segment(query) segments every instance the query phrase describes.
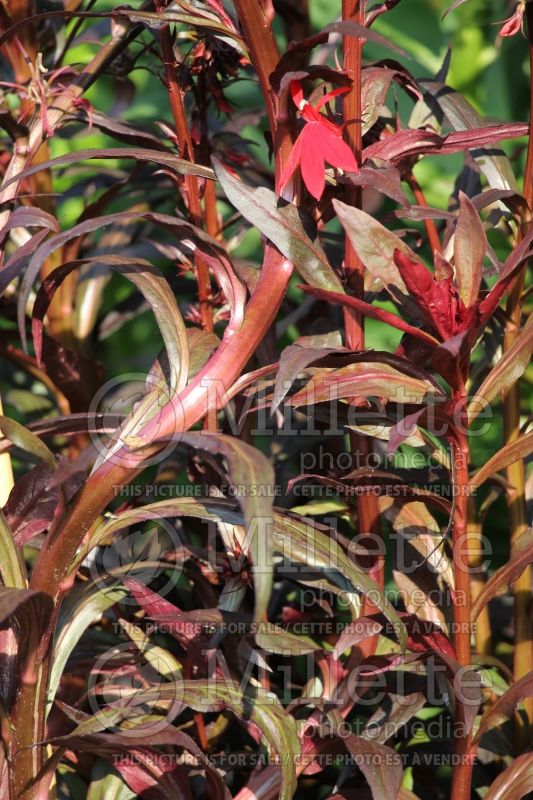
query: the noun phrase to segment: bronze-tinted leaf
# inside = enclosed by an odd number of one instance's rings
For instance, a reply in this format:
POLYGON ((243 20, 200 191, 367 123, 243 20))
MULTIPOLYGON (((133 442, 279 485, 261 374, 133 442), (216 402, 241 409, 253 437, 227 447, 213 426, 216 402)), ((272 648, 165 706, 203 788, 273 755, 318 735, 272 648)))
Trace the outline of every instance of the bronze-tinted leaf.
POLYGON ((228 199, 242 215, 276 246, 285 257, 291 261, 302 276, 310 285, 343 293, 342 284, 330 264, 319 242, 308 234, 302 222, 301 212, 293 204, 282 201, 270 190, 264 187, 251 188, 230 174, 218 161, 214 160, 215 171, 228 199))
POLYGON ((516 541, 512 546, 510 560, 493 573, 484 585, 480 593, 476 598, 472 607, 472 619, 475 620, 484 606, 492 599, 510 586, 522 573, 527 566, 533 562, 533 528, 528 528, 516 541))
POLYGON ((492 474, 501 470, 513 463, 530 455, 533 451, 533 433, 523 434, 519 439, 506 445, 491 457, 488 460, 484 465, 475 472, 470 481, 470 486, 474 488, 483 484, 492 474))
POLYGON ((460 192, 459 197, 459 212, 454 239, 454 265, 460 296, 467 309, 477 303, 481 284, 483 268, 483 261, 487 248, 487 240, 484 228, 478 214, 471 201, 464 193, 460 192))

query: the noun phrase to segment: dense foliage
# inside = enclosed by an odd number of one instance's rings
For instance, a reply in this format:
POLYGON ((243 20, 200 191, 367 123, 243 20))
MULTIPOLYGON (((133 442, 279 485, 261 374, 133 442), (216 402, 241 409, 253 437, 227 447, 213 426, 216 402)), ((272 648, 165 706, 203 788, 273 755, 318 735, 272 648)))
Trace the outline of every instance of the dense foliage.
POLYGON ((2 0, 0 7, 1 102, 0 275, 0 799, 60 798, 288 800, 292 797, 517 800, 533 791, 532 531, 528 526, 527 458, 533 450, 526 394, 532 339, 527 264, 533 250, 533 148, 529 132, 533 54, 533 5, 527 2, 396 0, 173 0, 118 5, 99 0, 2 0))

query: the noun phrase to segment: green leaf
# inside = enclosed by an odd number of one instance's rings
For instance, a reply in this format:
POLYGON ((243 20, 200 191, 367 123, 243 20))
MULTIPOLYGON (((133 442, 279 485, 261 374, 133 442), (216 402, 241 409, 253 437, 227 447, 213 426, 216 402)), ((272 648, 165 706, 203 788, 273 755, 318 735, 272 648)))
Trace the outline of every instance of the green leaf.
MULTIPOLYGON (((432 101, 429 105, 434 108, 436 103, 445 115, 454 131, 466 131, 472 129, 484 127, 485 121, 463 96, 449 86, 438 81, 424 80, 418 82, 422 89, 428 93, 432 101)), ((489 148, 475 147, 471 151, 481 171, 485 176, 491 188, 518 191, 516 180, 509 160, 503 151, 492 144, 489 148)))
POLYGON ((472 743, 472 748, 474 752, 484 734, 489 730, 502 724, 511 717, 516 706, 526 698, 533 696, 533 670, 512 685, 509 690, 496 700, 494 704, 482 715, 478 729, 472 743))
POLYGON ((138 626, 124 620, 120 620, 122 627, 130 639, 137 647, 139 651, 150 665, 161 675, 168 679, 176 678, 181 672, 181 665, 177 659, 167 650, 152 643, 149 636, 138 626))
POLYGON ((86 800, 133 800, 136 796, 123 781, 117 772, 108 764, 99 758, 96 762, 91 771, 91 780, 87 794, 86 800))
POLYGON ((23 558, 17 548, 11 531, 2 510, 0 510, 0 575, 2 582, 7 588, 27 589, 27 578, 26 569, 23 558))
POLYGON ((0 430, 5 437, 13 444, 33 456, 38 460, 44 462, 55 470, 57 467, 58 463, 54 455, 39 437, 16 421, 4 416, 0 416, 0 430))
MULTIPOLYGON (((288 563, 294 580, 304 583, 312 582, 302 578, 294 563, 322 572, 328 583, 337 587, 340 593, 345 594, 355 617, 359 611, 355 592, 367 594, 395 628, 402 648, 406 649, 407 633, 393 606, 373 581, 340 547, 328 533, 328 529, 305 520, 294 518, 280 511, 274 511, 274 530, 272 536, 272 551, 279 553, 288 563)), ((177 498, 147 505, 141 508, 124 512, 116 518, 105 523, 96 530, 91 540, 77 557, 76 562, 85 557, 91 548, 105 540, 120 530, 143 519, 158 517, 189 516, 239 525, 243 523, 243 519, 231 502, 220 499, 204 498, 202 502, 189 498, 177 498)))
POLYGON ((321 649, 320 645, 314 642, 310 637, 303 635, 297 635, 286 630, 280 626, 272 623, 261 623, 255 635, 255 639, 258 646, 270 653, 295 656, 304 655, 321 649))
POLYGON ((391 748, 377 742, 359 736, 351 735, 344 740, 348 751, 357 759, 357 763, 364 775, 371 789, 373 800, 390 800, 397 798, 402 779, 403 771, 401 755, 391 748))
POLYGON ((189 345, 187 331, 174 295, 167 281, 161 271, 145 260, 111 254, 102 254, 97 257, 90 258, 64 265, 50 274, 44 282, 38 294, 35 304, 33 325, 37 356, 40 360, 40 341, 42 326, 42 321, 52 297, 57 288, 72 270, 85 264, 98 264, 108 266, 131 281, 142 294, 151 306, 167 351, 170 374, 170 388, 172 393, 178 393, 186 386, 189 366, 189 345))
MULTIPOLYGON (((375 583, 340 547, 332 538, 308 520, 299 520, 280 512, 275 515, 274 549, 281 554, 289 565, 295 562, 304 566, 314 568, 324 572, 329 581, 337 585, 350 598, 350 593, 357 591, 366 594, 391 622, 403 651, 407 648, 407 632, 391 603, 375 583)), ((293 569, 294 580, 299 580, 298 571, 293 569)))
POLYGON ((314 347, 308 347, 297 344, 284 348, 281 354, 275 383, 271 405, 271 414, 275 411, 283 400, 297 376, 308 366, 331 353, 338 352, 340 348, 314 347))
POLYGON ((298 208, 290 203, 285 204, 270 190, 264 187, 251 188, 230 174, 217 160, 213 159, 215 172, 228 199, 242 215, 276 246, 284 256, 292 262, 300 274, 309 285, 343 293, 344 289, 340 280, 329 263, 327 257, 317 240, 313 241, 305 231, 298 208))
POLYGON ((48 710, 50 709, 55 697, 63 671, 69 657, 82 636, 89 626, 111 607, 127 595, 126 589, 119 587, 108 588, 104 589, 92 583, 74 585, 63 602, 55 633, 48 690, 48 710))

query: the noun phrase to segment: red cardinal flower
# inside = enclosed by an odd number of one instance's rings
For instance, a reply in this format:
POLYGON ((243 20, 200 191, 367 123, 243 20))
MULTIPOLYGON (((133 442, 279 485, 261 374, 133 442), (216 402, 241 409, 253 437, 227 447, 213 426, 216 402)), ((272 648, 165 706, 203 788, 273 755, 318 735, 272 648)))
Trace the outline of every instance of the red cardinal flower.
POLYGON ((505 20, 503 25, 498 34, 503 37, 507 37, 515 35, 519 31, 523 31, 523 20, 526 4, 526 0, 518 0, 518 4, 514 14, 509 19, 505 20))
POLYGON ((300 167, 302 178, 310 194, 319 201, 325 188, 325 163, 348 172, 357 172, 358 166, 354 154, 350 148, 342 139, 342 129, 322 114, 318 110, 335 96, 349 91, 348 87, 339 88, 328 93, 313 107, 304 97, 300 81, 292 81, 290 87, 292 98, 306 123, 296 141, 280 178, 281 188, 287 183, 298 166, 300 167))

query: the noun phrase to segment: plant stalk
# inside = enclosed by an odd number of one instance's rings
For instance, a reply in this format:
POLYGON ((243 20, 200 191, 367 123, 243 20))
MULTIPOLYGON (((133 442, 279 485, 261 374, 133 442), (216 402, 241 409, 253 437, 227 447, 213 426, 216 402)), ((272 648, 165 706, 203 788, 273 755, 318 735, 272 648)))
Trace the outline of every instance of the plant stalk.
MULTIPOLYGON (((149 422, 139 434, 147 443, 173 437, 195 424, 220 402, 220 395, 211 391, 212 385, 221 385, 228 391, 238 378, 249 359, 270 327, 284 298, 292 272, 292 266, 272 244, 265 244, 263 265, 258 283, 247 306, 241 328, 223 341, 212 358, 184 390, 163 408, 155 424, 149 422)), ((63 594, 69 587, 69 568, 82 541, 99 515, 114 496, 115 488, 129 484, 142 469, 147 451, 131 455, 127 447, 122 447, 89 478, 60 528, 48 536, 33 571, 30 585, 41 588, 52 596, 58 609, 63 594)), ((237 0, 236 7, 245 29, 253 62, 259 76, 270 121, 275 123, 274 102, 268 77, 277 63, 279 56, 271 30, 255 1, 237 0)), ((275 138, 279 145, 276 150, 276 176, 280 175, 282 159, 288 157, 291 145, 290 130, 284 125, 279 125, 275 138)), ((19 702, 27 708, 38 706, 37 687, 29 687, 19 702)), ((27 755, 22 766, 21 783, 25 786, 34 775, 31 757, 27 755)))
MULTIPOLYGON (((345 137, 360 164, 362 148, 361 99, 362 65, 362 41, 359 37, 343 36, 344 67, 352 83, 350 91, 345 95, 343 103, 343 117, 346 124, 345 137)), ((362 493, 357 500, 357 513, 359 534, 370 534, 369 547, 373 546, 376 538, 382 536, 378 498, 371 493, 362 493)), ((357 298, 362 299, 364 295, 364 267, 348 236, 346 236, 344 266, 349 291, 357 298)), ((353 350, 363 350, 365 345, 364 340, 364 317, 355 309, 343 308, 344 315, 346 346, 353 350)), ((342 18, 363 25, 365 17, 365 0, 342 0, 342 18)), ((352 452, 366 460, 371 451, 371 444, 367 437, 351 432, 349 437, 352 452)), ((381 590, 384 586, 384 560, 378 556, 369 571, 369 575, 381 590)), ((358 208, 362 207, 362 191, 360 187, 351 186, 346 188, 346 198, 348 203, 358 208)), ((378 637, 371 637, 358 645, 363 658, 375 652, 378 637)), ((365 616, 379 611, 365 595, 362 600, 361 615, 365 616)))
MULTIPOLYGON (((195 158, 194 149, 184 108, 182 92, 177 79, 177 65, 169 26, 164 26, 160 32, 160 42, 163 59, 167 89, 181 156, 194 162, 195 158)), ((204 330, 213 331, 213 314, 210 278, 208 265, 202 257, 195 253, 195 264, 198 287, 198 295, 200 314, 204 330)), ((186 175, 183 179, 185 186, 189 216, 192 224, 199 228, 203 228, 203 219, 198 180, 195 175, 186 175)), ((160 11, 162 6, 158 4, 160 11)))
MULTIPOLYGON (((482 525, 478 517, 474 497, 468 497, 468 541, 469 563, 471 574, 471 596, 473 603, 484 588, 485 581, 481 569, 483 561, 483 530, 482 525)), ((480 654, 490 654, 492 645, 492 638, 488 606, 485 604, 478 616, 473 633, 475 642, 475 651, 480 654)))
MULTIPOLYGON (((469 459, 469 448, 466 413, 462 412, 460 421, 450 436, 453 464, 453 479, 454 501, 452 525, 453 567, 455 587, 453 601, 453 640, 458 663, 462 667, 471 667, 471 599, 470 590, 468 525, 469 459)), ((460 761, 453 766, 451 800, 469 800, 471 793, 471 784, 473 763, 469 752, 470 746, 470 736, 464 732, 465 718, 462 704, 457 703, 456 723, 457 729, 454 738, 454 754, 460 761)), ((456 408, 464 406, 464 392, 456 392, 454 397, 456 408)))
MULTIPOLYGON (((531 616, 533 609, 533 569, 529 565, 513 585, 514 647, 514 658, 513 671, 515 680, 519 680, 530 671, 533 663, 533 628, 531 616)), ((517 539, 528 529, 525 489, 525 469, 523 460, 518 460, 506 469, 506 478, 513 489, 507 493, 511 550, 517 539)), ((503 399, 504 444, 508 444, 520 437, 520 380, 516 380, 508 390, 503 399)), ((503 348, 504 354, 513 344, 521 329, 522 307, 521 297, 524 285, 524 273, 516 282, 510 293, 507 305, 507 322, 504 332, 503 348)), ((523 193, 529 207, 528 217, 524 222, 522 235, 531 224, 531 213, 533 209, 533 144, 531 130, 529 134, 523 193)), ((528 722, 525 726, 516 715, 515 739, 520 750, 530 743, 530 733, 533 729, 533 697, 527 697, 523 703, 528 722)), ((533 123, 533 5, 528 1, 525 13, 527 23, 530 75, 530 124, 533 123)))

